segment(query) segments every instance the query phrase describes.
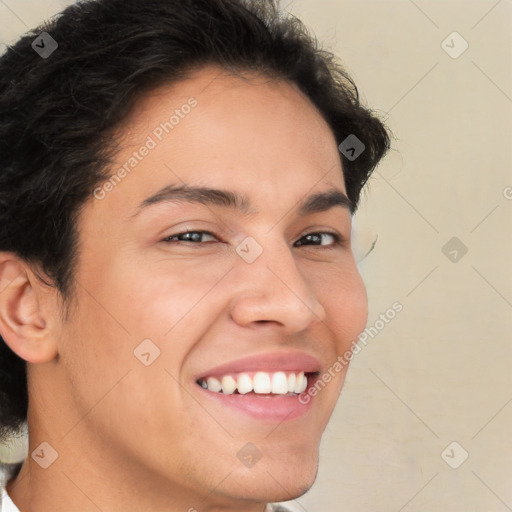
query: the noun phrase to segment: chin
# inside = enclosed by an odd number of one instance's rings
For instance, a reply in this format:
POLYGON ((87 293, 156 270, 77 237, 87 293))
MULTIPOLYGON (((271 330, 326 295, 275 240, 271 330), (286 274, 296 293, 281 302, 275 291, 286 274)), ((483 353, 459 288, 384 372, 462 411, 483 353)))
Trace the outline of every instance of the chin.
POLYGON ((300 497, 310 490, 316 479, 317 472, 315 468, 314 474, 308 475, 304 475, 300 478, 292 478, 291 480, 279 479, 276 476, 276 486, 273 490, 272 495, 267 497, 267 502, 279 502, 292 500, 300 497))
POLYGON ((318 470, 318 455, 314 459, 292 456, 288 459, 274 460, 270 463, 263 464, 263 459, 250 470, 239 471, 236 478, 230 479, 232 485, 236 480, 236 484, 231 493, 240 498, 264 502, 277 502, 293 500, 305 494, 315 482, 318 470))

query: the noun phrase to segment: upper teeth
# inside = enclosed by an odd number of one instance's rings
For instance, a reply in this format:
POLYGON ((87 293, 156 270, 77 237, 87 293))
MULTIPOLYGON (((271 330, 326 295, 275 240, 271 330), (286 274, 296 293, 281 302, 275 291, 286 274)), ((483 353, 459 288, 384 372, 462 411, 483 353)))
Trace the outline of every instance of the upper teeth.
POLYGON ((260 371, 253 374, 246 373, 242 373, 235 375, 227 375, 218 378, 214 377, 210 377, 199 380, 199 384, 204 388, 214 392, 229 394, 233 394, 237 389, 239 394, 245 394, 253 391, 258 394, 277 394, 284 395, 288 393, 294 393, 298 394, 304 392, 307 386, 307 376, 302 372, 286 372, 280 371, 271 373, 260 371))

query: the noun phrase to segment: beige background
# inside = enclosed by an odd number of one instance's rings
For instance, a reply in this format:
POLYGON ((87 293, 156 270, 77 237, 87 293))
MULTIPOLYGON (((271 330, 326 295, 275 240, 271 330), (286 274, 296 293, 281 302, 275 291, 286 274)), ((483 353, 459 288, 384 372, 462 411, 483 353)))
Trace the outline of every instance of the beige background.
MULTIPOLYGON (((318 481, 307 495, 290 503, 294 510, 313 512, 438 512, 502 512, 512 509, 512 356, 512 44, 512 0, 392 0, 285 0, 282 4, 307 23, 324 43, 339 55, 358 84, 363 100, 384 115, 397 138, 392 152, 373 177, 355 221, 359 254, 363 255, 378 234, 374 250, 359 263, 370 297, 369 327, 397 300, 404 310, 382 328, 354 358, 344 391, 324 437, 318 481), (454 236, 469 249, 464 256, 455 246, 442 249, 454 236), (457 57, 466 40, 468 49, 457 57), (457 468, 467 451, 469 457, 457 468)), ((57 12, 67 1, 0 0, 0 41, 11 42, 25 30, 57 12)))

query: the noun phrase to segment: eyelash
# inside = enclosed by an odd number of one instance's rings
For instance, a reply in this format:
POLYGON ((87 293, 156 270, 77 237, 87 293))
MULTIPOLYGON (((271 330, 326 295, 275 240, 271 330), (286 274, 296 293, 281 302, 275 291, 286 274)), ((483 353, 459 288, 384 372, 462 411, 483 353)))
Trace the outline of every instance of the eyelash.
MULTIPOLYGON (((328 246, 315 244, 307 244, 316 247, 321 247, 324 249, 331 250, 344 245, 345 241, 343 237, 336 233, 328 231, 321 231, 317 232, 312 232, 304 234, 299 240, 301 240, 307 237, 314 235, 328 235, 334 238, 334 243, 328 246)), ((218 239, 218 237, 213 233, 208 231, 200 230, 191 230, 172 235, 163 239, 162 242, 179 244, 184 243, 191 243, 194 245, 198 245, 212 243, 210 242, 193 242, 189 240, 170 240, 178 237, 189 234, 204 234, 212 236, 218 239)))

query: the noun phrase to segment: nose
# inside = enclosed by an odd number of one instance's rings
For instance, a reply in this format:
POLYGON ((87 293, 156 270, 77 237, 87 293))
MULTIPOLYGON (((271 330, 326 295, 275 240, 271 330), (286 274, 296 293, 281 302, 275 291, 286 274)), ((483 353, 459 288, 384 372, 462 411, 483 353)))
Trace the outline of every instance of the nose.
POLYGON ((283 330, 283 334, 291 334, 305 330, 312 324, 325 321, 326 315, 325 310, 301 273, 291 249, 284 243, 267 244, 262 253, 254 262, 248 263, 241 259, 236 262, 236 269, 232 278, 236 283, 233 290, 233 300, 231 306, 231 317, 238 324, 245 327, 263 323, 272 323, 278 325, 283 330))

